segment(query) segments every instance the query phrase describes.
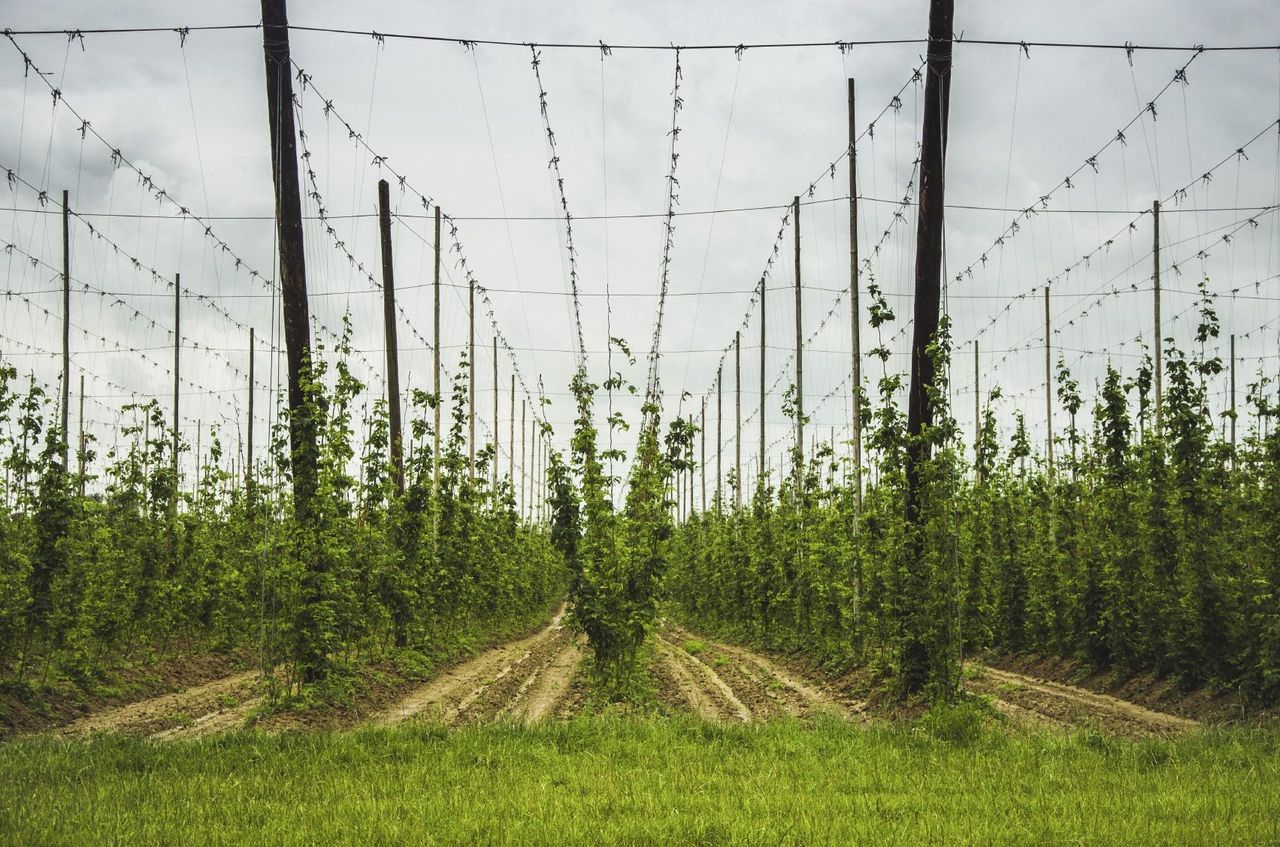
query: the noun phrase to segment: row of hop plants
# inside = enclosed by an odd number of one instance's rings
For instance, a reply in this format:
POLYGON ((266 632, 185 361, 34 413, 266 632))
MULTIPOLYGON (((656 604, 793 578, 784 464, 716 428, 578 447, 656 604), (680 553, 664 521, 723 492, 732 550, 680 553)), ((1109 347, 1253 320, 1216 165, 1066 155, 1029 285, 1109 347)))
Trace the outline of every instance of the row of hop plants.
MULTIPOLYGON (((1205 350, 1218 333, 1218 319, 1205 292, 1192 350, 1166 346, 1162 405, 1156 416, 1149 358, 1127 377, 1111 365, 1097 391, 1088 428, 1076 427, 1084 401, 1070 372, 1059 361, 1056 394, 1071 420, 1053 468, 1033 451, 1024 418, 1015 412, 1011 433, 1000 432, 1000 391, 988 396, 974 451, 963 448, 947 403, 945 368, 933 390, 935 422, 921 434, 929 456, 921 471, 919 521, 907 523, 905 460, 911 443, 900 398, 903 378, 887 369, 887 351, 877 351, 883 364, 875 404, 863 399, 870 461, 875 469, 859 512, 849 466, 828 445, 782 481, 761 477, 749 502, 736 509, 727 502, 690 519, 675 531, 668 592, 681 614, 694 624, 780 650, 802 651, 834 667, 870 666, 890 688, 944 698, 956 694, 962 657, 990 650, 1077 657, 1095 667, 1156 674, 1190 686, 1234 688, 1257 705, 1280 703, 1280 409, 1268 399, 1269 381, 1260 376, 1247 393, 1253 424, 1237 446, 1216 433, 1205 385, 1224 365, 1205 350)), ((930 352, 941 367, 950 355, 946 320, 930 352)), ((878 330, 894 316, 873 289, 872 326, 878 330)))
POLYGON ((348 344, 344 339, 328 358, 321 349, 309 370, 309 395, 318 433, 318 479, 311 521, 298 520, 291 492, 288 419, 282 411, 271 433, 269 456, 246 480, 232 479, 215 429, 194 490, 178 490, 172 428, 157 402, 124 407, 125 423, 103 455, 91 437, 68 464, 55 406, 44 387, 0 362, 0 446, 5 470, 0 529, 0 683, 30 690, 61 676, 90 686, 125 658, 135 660, 205 650, 244 650, 255 654, 279 693, 298 692, 304 682, 324 680, 337 670, 404 649, 424 652, 538 620, 564 591, 567 573, 546 529, 520 517, 510 479, 489 484, 492 445, 478 452, 473 474, 464 441, 468 370, 464 359, 453 382, 448 432, 443 434, 439 458, 432 454, 435 396, 414 390, 408 411, 403 493, 397 489, 387 454, 389 426, 384 399, 359 407, 365 388, 347 368, 348 344), (101 468, 84 480, 65 465, 101 468))

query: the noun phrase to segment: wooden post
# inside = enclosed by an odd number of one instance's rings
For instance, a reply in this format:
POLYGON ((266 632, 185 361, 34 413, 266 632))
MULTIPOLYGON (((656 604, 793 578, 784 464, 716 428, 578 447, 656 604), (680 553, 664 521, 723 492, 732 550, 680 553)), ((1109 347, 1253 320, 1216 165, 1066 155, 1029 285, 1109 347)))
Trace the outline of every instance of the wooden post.
POLYGON ((796 465, 797 483, 803 479, 804 454, 803 447, 804 422, 803 383, 802 297, 800 214, 800 198, 796 195, 793 202, 794 226, 795 303, 795 362, 796 380, 795 401, 796 423, 796 465))
POLYGON ((384 324, 387 373, 387 391, 390 459, 396 491, 402 495, 404 488, 403 449, 399 385, 397 327, 395 313, 394 272, 388 181, 381 178, 378 183, 379 215, 382 268, 384 324))
POLYGON ((716 471, 715 504, 717 513, 721 511, 722 493, 722 452, 723 438, 722 415, 722 381, 723 371, 722 366, 718 369, 716 381, 717 444, 716 449, 716 471))
POLYGON ((766 337, 767 299, 766 279, 762 276, 760 284, 761 309, 760 316, 760 353, 759 386, 759 471, 761 478, 767 472, 766 441, 766 414, 767 410, 766 389, 767 339, 766 337))
POLYGON ((850 283, 852 370, 852 454, 854 470, 855 514, 860 514, 862 506, 862 418, 861 395, 862 380, 861 365, 859 267, 857 203, 855 98, 855 81, 850 77, 848 84, 849 183, 850 225, 849 235, 850 247, 850 283))
POLYGON ((62 277, 63 287, 63 316, 62 339, 63 367, 61 390, 61 436, 63 440, 62 462, 64 471, 69 467, 68 448, 70 356, 70 248, 69 225, 69 192, 64 189, 62 193, 62 215, 63 261, 62 277))
POLYGON ((250 326, 249 347, 248 386, 248 420, 246 434, 245 476, 246 494, 251 497, 252 493, 254 463, 253 456, 254 426, 254 406, 255 388, 254 384, 255 368, 255 329, 250 326))
POLYGON ((435 396, 433 444, 433 491, 438 494, 440 470, 440 438, 442 398, 441 393, 441 357, 440 353, 441 327, 440 301, 441 297, 441 209, 436 205, 434 212, 434 261, 433 294, 434 299, 433 320, 433 353, 434 375, 433 388, 435 396))
POLYGON ((741 406, 741 340, 740 331, 735 333, 734 347, 735 351, 735 506, 740 507, 742 502, 742 485, 743 487, 741 460, 742 427, 741 406))
POLYGON ((1049 482, 1053 483, 1054 469, 1053 436, 1053 401, 1051 359, 1050 304, 1050 291, 1049 286, 1045 286, 1044 291, 1044 343, 1046 407, 1047 443, 1047 465, 1049 482))
POLYGON ((498 484, 498 470, 500 445, 499 430, 499 407, 498 358, 497 351, 498 343, 495 335, 492 343, 493 365, 492 369, 493 381, 493 451, 492 488, 496 498, 498 484))
POLYGON ((180 439, 179 435, 180 419, 179 409, 180 391, 180 353, 181 341, 180 318, 181 290, 180 273, 175 273, 174 286, 174 340, 173 363, 173 428, 172 451, 172 468, 174 476, 173 507, 176 508, 179 486, 179 459, 180 439))
POLYGON ((1162 352, 1160 254, 1160 204, 1157 199, 1153 204, 1153 286, 1154 308, 1154 386, 1155 418, 1158 431, 1162 416, 1162 352))
MULTIPOLYGON (((935 383, 934 364, 927 351, 936 334, 939 322, 945 191, 944 186, 952 54, 954 0, 931 0, 921 147, 920 155, 913 337, 911 349, 911 374, 908 398, 908 444, 905 471, 907 485, 905 515, 910 541, 905 554, 906 566, 901 589, 907 597, 926 598, 938 591, 930 564, 924 559, 922 534, 913 530, 919 521, 922 468, 929 458, 928 444, 919 436, 934 421, 929 392, 935 383)), ((903 615, 899 657, 901 693, 918 693, 930 682, 952 691, 958 683, 958 668, 950 643, 944 644, 937 631, 939 624, 921 607, 903 615)), ((949 620, 941 632, 951 633, 949 620)))
POLYGON ((1237 428, 1236 419, 1236 334, 1231 334, 1229 351, 1230 363, 1230 439, 1233 455, 1233 464, 1236 445, 1236 432, 1237 428))
MULTIPOLYGON (((294 115, 293 69, 291 65, 286 0, 261 0, 263 39, 279 255, 284 333, 287 353, 289 414, 293 489, 296 513, 305 525, 312 519, 312 501, 318 479, 318 459, 316 445, 316 425, 311 409, 309 389, 304 386, 303 373, 311 364, 310 327, 294 115)), ((300 656, 304 679, 316 679, 318 668, 328 661, 322 650, 300 656)))

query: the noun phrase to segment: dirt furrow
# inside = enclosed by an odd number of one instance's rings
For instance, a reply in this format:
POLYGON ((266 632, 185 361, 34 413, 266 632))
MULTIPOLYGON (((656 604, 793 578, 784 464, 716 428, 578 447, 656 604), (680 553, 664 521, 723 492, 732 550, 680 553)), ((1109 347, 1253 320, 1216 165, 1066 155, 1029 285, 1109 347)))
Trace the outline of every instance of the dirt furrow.
POLYGON ((1167 734, 1190 729, 1199 725, 1196 721, 1152 710, 1124 700, 1063 684, 987 667, 968 683, 972 689, 991 695, 1024 711, 1033 712, 1056 724, 1096 727, 1121 734, 1132 735, 1167 734))
POLYGON ((135 734, 160 734, 232 711, 246 714, 258 700, 254 693, 254 686, 258 677, 257 671, 249 671, 213 681, 181 691, 140 701, 82 718, 59 730, 59 735, 82 735, 95 732, 117 732, 135 734))
POLYGON ((730 673, 738 672, 744 674, 755 684, 763 687, 767 693, 787 714, 798 717, 809 717, 816 713, 829 713, 848 719, 865 710, 865 704, 859 701, 843 702, 835 696, 824 691, 818 685, 806 681, 763 656, 746 649, 689 633, 678 626, 674 631, 687 639, 696 639, 718 653, 729 662, 730 673))
POLYGON ((584 655, 581 646, 570 639, 561 646, 548 663, 527 688, 522 700, 516 704, 510 713, 529 724, 535 723, 555 713, 567 697, 584 655))
POLYGON ((734 692, 732 688, 718 675, 714 669, 686 651, 681 647, 658 635, 657 641, 664 648, 669 659, 676 664, 678 674, 683 671, 684 681, 700 691, 705 699, 709 699, 716 702, 720 716, 747 722, 753 720, 751 711, 734 692))
POLYGON ((546 628, 531 636, 493 648, 447 671, 411 692, 391 707, 374 717, 375 723, 392 724, 415 718, 431 718, 447 723, 453 723, 485 694, 486 689, 504 679, 530 658, 535 650, 553 638, 562 628, 561 621, 565 610, 561 609, 546 628))
POLYGON ((197 738, 237 729, 243 727, 251 712, 261 701, 261 697, 256 697, 230 708, 218 710, 201 716, 187 723, 152 734, 151 738, 165 741, 181 739, 197 738))

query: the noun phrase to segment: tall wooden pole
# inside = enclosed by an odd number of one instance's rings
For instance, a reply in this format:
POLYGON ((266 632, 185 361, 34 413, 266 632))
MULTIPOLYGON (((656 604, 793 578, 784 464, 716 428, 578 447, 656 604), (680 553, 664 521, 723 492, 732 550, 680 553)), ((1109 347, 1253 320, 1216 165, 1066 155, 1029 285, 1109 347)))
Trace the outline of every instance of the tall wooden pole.
POLYGON ((767 473, 768 467, 766 452, 766 430, 767 404, 766 400, 767 328, 766 320, 767 316, 767 299, 766 280, 762 276, 760 284, 760 353, 759 386, 759 473, 761 477, 767 473))
POLYGON ((735 351, 735 506, 741 507, 743 485, 741 459, 742 427, 741 402, 741 336, 740 331, 735 333, 734 347, 735 351))
POLYGON ((433 442, 433 491, 438 494, 440 471, 440 440, 442 396, 441 391, 441 356, 440 351, 441 333, 441 211, 438 205, 434 210, 434 258, 433 291, 434 304, 433 313, 433 388, 435 396, 433 442))
POLYGON ((63 368, 61 390, 61 436, 63 440, 62 465, 65 471, 69 466, 68 446, 70 358, 70 273, 69 192, 63 189, 62 199, 63 268, 62 272, 63 292, 63 315, 62 340, 63 368))
POLYGON ((905 472, 907 487, 905 509, 909 543, 902 589, 907 597, 918 598, 923 605, 904 616, 899 657, 901 691, 910 695, 923 689, 931 680, 950 690, 958 683, 958 668, 950 652, 952 644, 942 644, 937 634, 938 625, 923 601, 939 592, 924 553, 922 535, 916 528, 919 521, 922 468, 931 453, 921 434, 933 422, 933 409, 928 395, 935 382, 935 366, 927 351, 936 334, 939 322, 945 191, 944 181, 951 73, 954 0, 931 0, 920 161, 913 336, 911 350, 911 375, 908 398, 908 444, 905 472))
POLYGON ((848 86, 849 187, 850 221, 849 237, 850 249, 850 283, 852 370, 852 450, 856 514, 860 514, 862 506, 862 415, 861 394, 862 384, 861 361, 858 228, 855 101, 855 80, 849 77, 848 86))
POLYGON ((254 464, 254 409, 255 387, 254 383, 255 373, 255 329, 250 326, 249 347, 248 382, 248 400, 247 404, 248 416, 246 435, 245 483, 247 496, 251 496, 252 492, 254 464))
POLYGON ((1051 359, 1050 304, 1050 290, 1047 285, 1044 289, 1044 344, 1046 408, 1047 446, 1047 465, 1049 482, 1052 483, 1054 474, 1053 426, 1053 401, 1051 359))
POLYGON ((796 423, 796 467, 797 483, 804 478, 804 430, 802 308, 801 242, 800 229, 800 198, 796 195, 793 202, 794 228, 795 319, 795 362, 796 380, 795 401, 796 423))
MULTIPOLYGON (((312 517, 312 501, 317 482, 316 426, 303 376, 311 358, 310 327, 294 115, 293 69, 291 65, 286 0, 261 0, 264 51, 280 271, 283 318, 288 370, 287 374, 293 491, 296 511, 303 524, 309 523, 312 517)), ((314 677, 314 668, 325 661, 325 655, 309 654, 303 658, 304 677, 314 677)))
POLYGON ((387 392, 390 460, 397 493, 404 493, 403 449, 399 384, 397 326, 395 314, 394 271, 388 180, 380 179, 378 183, 379 216, 382 268, 384 324, 387 374, 387 392))
POLYGON ((1154 393, 1156 426, 1158 430, 1162 417, 1162 337, 1160 259, 1160 204, 1157 199, 1153 204, 1153 286, 1154 308, 1154 393))
POLYGON ((174 476, 174 507, 176 507, 179 485, 179 456, 180 440, 179 436, 180 418, 179 410, 180 388, 181 308, 181 288, 180 273, 175 273, 174 286, 174 339, 173 362, 173 427, 172 450, 172 468, 174 476))

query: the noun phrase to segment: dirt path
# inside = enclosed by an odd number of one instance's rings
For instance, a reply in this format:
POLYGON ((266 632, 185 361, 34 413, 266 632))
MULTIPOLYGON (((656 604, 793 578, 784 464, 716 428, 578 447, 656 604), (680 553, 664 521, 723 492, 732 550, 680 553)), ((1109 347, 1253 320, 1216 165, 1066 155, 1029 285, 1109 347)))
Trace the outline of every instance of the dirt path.
POLYGON ((257 671, 248 671, 180 691, 140 701, 84 717, 60 729, 58 735, 75 736, 98 732, 115 732, 152 735, 158 738, 179 737, 205 733, 195 728, 231 729, 242 722, 260 698, 253 691, 258 675, 257 671))
POLYGON ((429 681, 374 718, 379 724, 392 724, 412 719, 436 720, 449 725, 496 719, 511 716, 530 722, 541 718, 556 708, 567 692, 581 656, 562 620, 565 611, 561 608, 546 628, 531 636, 493 648, 429 681))
POLYGON ((996 697, 996 707, 1020 721, 1070 727, 1092 727, 1117 734, 1134 736, 1170 734, 1195 728, 1199 725, 1196 721, 1152 710, 1121 699, 1071 686, 994 668, 979 666, 970 666, 977 669, 967 683, 969 689, 996 697))
POLYGON ((711 720, 761 721, 784 716, 806 719, 825 713, 848 719, 855 717, 864 708, 860 702, 846 702, 774 662, 747 649, 707 639, 672 624, 655 638, 658 659, 653 670, 660 700, 670 707, 690 710, 711 720))

